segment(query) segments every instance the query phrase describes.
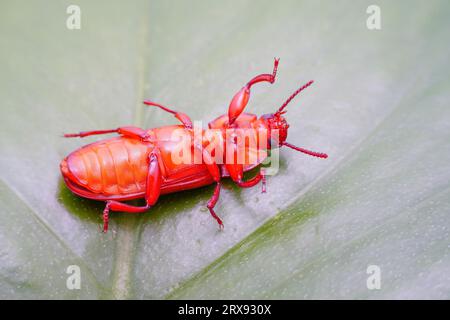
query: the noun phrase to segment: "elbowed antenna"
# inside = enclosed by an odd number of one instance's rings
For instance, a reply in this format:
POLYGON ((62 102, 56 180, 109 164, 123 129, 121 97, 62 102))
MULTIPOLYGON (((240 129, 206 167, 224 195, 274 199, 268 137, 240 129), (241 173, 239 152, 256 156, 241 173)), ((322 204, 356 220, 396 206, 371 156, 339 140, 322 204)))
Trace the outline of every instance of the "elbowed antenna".
POLYGON ((312 151, 302 148, 298 147, 286 142, 283 142, 282 146, 283 145, 295 150, 309 155, 312 156, 320 158, 324 158, 324 159, 328 157, 328 155, 324 153, 321 153, 312 151))
POLYGON ((285 110, 283 113, 283 109, 290 103, 292 99, 302 91, 311 85, 314 81, 312 80, 302 86, 293 93, 283 104, 278 110, 275 114, 276 115, 280 115, 286 112, 285 110))

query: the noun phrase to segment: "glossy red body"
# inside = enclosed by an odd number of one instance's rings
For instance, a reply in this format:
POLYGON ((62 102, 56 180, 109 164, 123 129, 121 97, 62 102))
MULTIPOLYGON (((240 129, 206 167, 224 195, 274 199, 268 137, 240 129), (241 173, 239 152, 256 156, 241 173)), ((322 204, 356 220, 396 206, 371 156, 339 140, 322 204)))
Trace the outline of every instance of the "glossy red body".
MULTIPOLYGON (((185 130, 186 134, 194 138, 192 129, 186 129, 181 125, 175 125, 146 130, 148 134, 153 137, 153 141, 147 142, 123 136, 106 139, 84 146, 68 155, 60 164, 61 171, 68 188, 77 195, 94 200, 129 200, 144 197, 149 164, 147 160, 149 154, 157 147, 158 151, 157 155, 162 179, 161 188, 161 195, 200 187, 215 183, 205 164, 175 164, 171 156, 177 143, 170 139, 174 130, 185 130)), ((266 127, 264 121, 258 121, 256 115, 242 114, 237 124, 239 129, 250 126, 259 127, 266 127)), ((206 130, 213 129, 225 130, 228 117, 224 115, 209 123, 209 128, 204 131, 203 135, 207 134, 206 130)), ((249 163, 244 166, 244 172, 253 169, 259 163, 249 163)), ((221 176, 228 178, 229 174, 225 166, 221 166, 221 176)), ((265 150, 259 150, 259 162, 263 161, 266 155, 265 150)), ((186 149, 190 149, 194 158, 194 148, 192 144, 186 149)), ((245 152, 253 152, 247 148, 245 152)), ((223 135, 225 143, 225 131, 223 135)), ((205 141, 204 147, 208 147, 205 141)), ((221 148, 225 149, 225 145, 221 148)))
POLYGON ((208 128, 201 129, 198 135, 189 116, 150 101, 143 101, 147 105, 157 107, 175 116, 182 124, 160 127, 146 130, 131 126, 108 130, 97 130, 64 135, 67 137, 81 137, 112 133, 116 133, 120 136, 89 144, 74 151, 62 160, 60 167, 65 183, 71 191, 79 196, 107 202, 103 214, 104 225, 103 230, 108 231, 109 211, 120 211, 134 213, 145 212, 155 204, 160 195, 196 188, 215 183, 214 193, 207 205, 212 217, 223 227, 222 221, 215 213, 214 208, 219 198, 222 177, 229 177, 240 187, 246 188, 254 186, 262 181, 265 193, 265 177, 263 169, 251 179, 244 181, 243 173, 259 165, 268 156, 267 149, 285 146, 317 157, 326 158, 327 155, 296 147, 286 142, 287 133, 289 126, 283 116, 285 107, 302 90, 311 85, 312 80, 294 92, 274 114, 263 115, 258 119, 256 115, 243 112, 249 100, 251 87, 260 82, 274 83, 278 65, 276 58, 272 74, 261 74, 251 79, 232 99, 228 109, 228 113, 217 118, 208 124, 208 128), (181 162, 173 160, 180 148, 188 151, 182 153, 194 161, 181 162), (144 197, 146 204, 143 206, 135 206, 121 202, 144 197), (217 134, 220 138, 211 150, 211 137, 217 134), (175 131, 186 139, 181 141, 173 138, 175 131), (239 132, 245 131, 245 139, 238 143, 239 132), (199 155, 200 162, 193 160, 199 155), (240 154, 245 157, 237 161, 240 154))

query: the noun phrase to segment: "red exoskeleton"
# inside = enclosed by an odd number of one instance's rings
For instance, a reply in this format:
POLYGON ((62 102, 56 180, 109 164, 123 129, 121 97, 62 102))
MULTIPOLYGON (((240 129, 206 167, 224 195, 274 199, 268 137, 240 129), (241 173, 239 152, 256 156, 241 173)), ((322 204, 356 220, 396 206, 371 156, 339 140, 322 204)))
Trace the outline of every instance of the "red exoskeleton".
POLYGON ((230 177, 239 187, 250 188, 262 181, 262 191, 265 192, 265 176, 262 168, 252 179, 244 180, 243 174, 259 165, 267 157, 269 149, 285 146, 315 157, 327 158, 326 154, 311 151, 294 146, 286 141, 289 126, 283 115, 286 107, 296 95, 313 83, 309 82, 297 89, 279 108, 275 113, 263 115, 259 118, 253 114, 243 112, 249 100, 252 86, 260 82, 274 83, 279 60, 275 60, 272 74, 260 74, 253 78, 235 94, 230 103, 227 114, 220 116, 208 124, 208 129, 201 130, 200 142, 194 138, 194 130, 192 121, 186 114, 172 110, 159 104, 146 100, 145 105, 157 107, 174 115, 182 124, 149 129, 127 126, 109 130, 97 130, 63 135, 67 137, 83 137, 103 134, 116 133, 120 136, 89 144, 71 153, 61 162, 60 167, 65 183, 72 192, 83 197, 107 202, 103 214, 103 232, 108 231, 109 211, 117 211, 133 213, 141 213, 150 209, 157 201, 160 195, 196 188, 215 183, 215 187, 212 197, 206 205, 212 216, 222 229, 223 223, 215 213, 214 208, 219 198, 222 177, 230 177), (173 134, 177 129, 190 139, 183 140, 184 146, 192 155, 200 154, 200 161, 180 163, 174 160, 174 152, 179 149, 179 141, 174 141, 173 134), (237 132, 241 129, 246 129, 250 134, 250 138, 257 142, 255 148, 250 148, 245 144, 238 143, 237 138, 224 132, 237 132), (213 130, 219 132, 220 142, 217 148, 232 156, 226 159, 222 152, 218 159, 217 149, 207 148, 209 132, 213 130), (257 160, 252 162, 246 161, 236 161, 236 155, 242 151, 246 160, 250 153, 257 153, 257 160), (146 205, 135 206, 122 202, 143 197, 146 205))

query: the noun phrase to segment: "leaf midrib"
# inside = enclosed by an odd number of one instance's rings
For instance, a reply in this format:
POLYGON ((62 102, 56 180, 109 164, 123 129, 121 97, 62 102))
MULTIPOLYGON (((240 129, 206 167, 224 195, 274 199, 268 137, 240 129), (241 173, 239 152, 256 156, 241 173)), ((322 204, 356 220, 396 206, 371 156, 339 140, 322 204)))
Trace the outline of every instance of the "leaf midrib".
MULTIPOLYGON (((112 283, 111 294, 113 299, 126 299, 132 297, 132 276, 133 264, 136 253, 136 245, 142 231, 142 224, 137 225, 138 219, 126 219, 122 225, 121 223, 121 228, 117 230, 118 235, 116 239, 116 246, 114 264, 112 278, 112 283)), ((134 117, 133 124, 138 127, 142 127, 143 123, 143 112, 144 108, 142 103, 146 86, 146 78, 145 73, 147 69, 148 61, 149 44, 148 37, 148 31, 150 26, 149 19, 144 16, 143 21, 141 22, 139 50, 138 56, 137 71, 138 77, 137 84, 136 101, 134 101, 134 117)), ((148 3, 145 9, 147 13, 149 12, 148 3)))

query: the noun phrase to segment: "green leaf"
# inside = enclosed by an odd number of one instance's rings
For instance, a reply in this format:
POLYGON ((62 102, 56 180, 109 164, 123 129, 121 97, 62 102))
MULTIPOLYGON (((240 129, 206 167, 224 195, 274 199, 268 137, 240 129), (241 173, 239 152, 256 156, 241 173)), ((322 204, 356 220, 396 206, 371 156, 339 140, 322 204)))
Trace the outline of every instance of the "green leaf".
POLYGON ((76 1, 81 9, 81 30, 66 29, 68 1, 7 1, 0 12, 0 99, 1 103, 0 170, 0 298, 93 298, 359 298, 450 298, 449 212, 450 208, 450 114, 449 47, 445 40, 450 26, 448 1, 377 1, 381 11, 381 30, 368 30, 366 25, 368 1, 282 1, 257 1, 213 3, 206 1, 136 1, 131 5, 121 1, 76 1), (248 110, 259 115, 272 112, 298 87, 312 78, 317 81, 288 107, 289 142, 329 154, 328 160, 312 158, 283 147, 279 172, 268 178, 268 194, 261 194, 260 187, 242 190, 226 180, 216 211, 226 223, 222 233, 205 208, 214 188, 209 187, 163 196, 155 207, 143 215, 112 213, 109 234, 99 233, 103 203, 75 197, 63 184, 58 167, 62 158, 74 149, 102 137, 64 140, 62 133, 131 125, 153 127, 176 122, 161 110, 145 109, 140 103, 145 97, 169 106, 205 123, 224 113, 233 94, 254 75, 271 71, 274 56, 281 57, 277 81, 272 85, 262 84, 254 88, 248 110), (81 271, 81 290, 69 290, 66 285, 68 266, 77 264, 81 271), (370 264, 381 269, 381 289, 369 290, 366 284, 370 264))

